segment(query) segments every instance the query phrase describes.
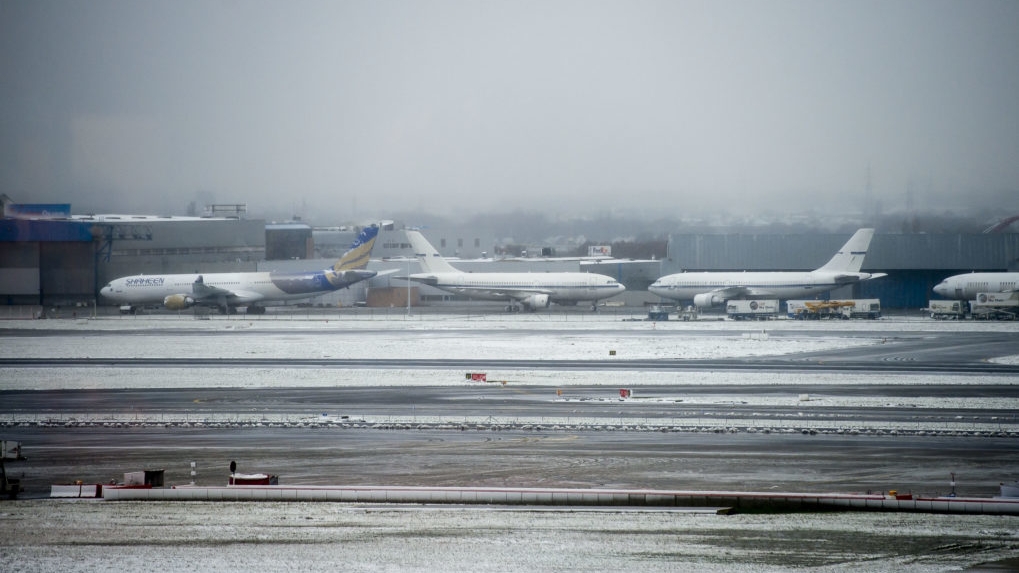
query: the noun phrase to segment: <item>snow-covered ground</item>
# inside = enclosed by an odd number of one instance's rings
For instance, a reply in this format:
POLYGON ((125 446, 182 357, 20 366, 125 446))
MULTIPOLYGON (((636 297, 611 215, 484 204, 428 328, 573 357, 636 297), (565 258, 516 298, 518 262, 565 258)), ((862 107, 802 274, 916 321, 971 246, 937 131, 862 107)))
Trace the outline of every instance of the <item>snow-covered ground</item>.
POLYGON ((820 513, 723 516, 667 510, 651 511, 600 509, 533 508, 379 507, 325 503, 245 503, 83 502, 38 500, 3 504, 0 509, 6 532, 0 539, 0 569, 12 572, 193 571, 448 571, 497 572, 554 571, 855 572, 897 571, 922 573, 960 570, 973 564, 1019 557, 1019 538, 1014 517, 870 513, 820 513))
MULTIPOLYGON (((715 320, 654 322, 624 320, 615 315, 458 315, 454 314, 355 316, 339 319, 326 316, 302 317, 269 315, 258 317, 215 317, 204 321, 174 315, 63 320, 0 320, 0 357, 63 358, 154 357, 193 358, 401 358, 571 360, 600 359, 711 359, 769 356, 880 344, 895 336, 923 337, 926 333, 1000 331, 1018 332, 1019 322, 936 321, 912 319, 887 320, 817 321, 778 320, 754 323, 715 320)), ((1015 353, 994 358, 1003 363, 1019 363, 1019 348, 1015 353)))
MULTIPOLYGON (((0 521, 7 526, 0 540, 0 571, 60 571, 89 573, 135 569, 167 571, 481 571, 732 571, 736 572, 843 571, 948 571, 1019 556, 1019 525, 1015 517, 874 513, 715 516, 680 512, 599 509, 380 507, 341 504, 88 502, 30 500, 0 504, 0 521)), ((116 317, 96 319, 0 321, 0 357, 149 357, 442 358, 611 359, 685 358, 695 359, 778 355, 880 343, 894 336, 920 337, 940 332, 1018 331, 1019 323, 939 322, 917 319, 812 323, 777 321, 755 324, 714 321, 651 323, 601 315, 401 315, 394 313, 331 318, 316 316, 212 317, 208 320, 172 316, 116 317)), ((568 390, 581 386, 636 387, 634 402, 685 401, 709 411, 724 411, 727 405, 795 403, 808 421, 814 406, 833 406, 1018 409, 1009 399, 863 396, 740 394, 738 387, 747 384, 828 387, 850 384, 925 386, 932 377, 909 374, 588 371, 488 370, 489 380, 567 388, 560 400, 579 399, 568 390), (639 389, 665 385, 717 386, 720 390, 704 396, 642 396, 639 389)), ((291 387, 464 385, 463 371, 402 369, 260 368, 40 368, 0 368, 0 389, 291 387)), ((938 375, 937 384, 1019 384, 985 376, 938 375)), ((1018 354, 998 357, 996 361, 1019 363, 1018 354)))
MULTIPOLYGON (((940 332, 1018 331, 1019 323, 933 321, 928 319, 896 319, 810 322, 783 320, 754 323, 709 320, 656 322, 623 320, 618 315, 556 314, 474 315, 440 314, 396 315, 357 315, 340 320, 329 315, 214 316, 206 320, 170 315, 83 319, 0 321, 0 357, 65 358, 167 357, 180 358, 393 358, 566 360, 705 359, 771 356, 882 344, 892 337, 918 337, 940 332)), ((782 372, 575 370, 487 370, 488 379, 518 386, 592 386, 648 388, 665 385, 720 387, 716 395, 640 397, 639 389, 635 399, 722 408, 733 403, 765 406, 794 404, 807 410, 824 406, 1016 409, 1016 400, 980 397, 924 397, 896 399, 826 392, 808 397, 742 393, 740 385, 798 385, 816 387, 847 385, 903 386, 1003 384, 1002 378, 986 375, 940 375, 888 373, 782 372)), ((218 368, 103 368, 72 367, 0 368, 0 388, 34 390, 139 388, 405 386, 465 385, 462 371, 448 369, 218 368)), ((1018 354, 996 358, 1005 364, 1019 361, 1018 354)), ((104 415, 92 411, 83 417, 104 415)))
MULTIPOLYGON (((493 359, 568 360, 712 359, 775 356, 853 347, 880 346, 897 338, 920 338, 945 333, 1018 332, 1018 322, 941 321, 912 317, 843 321, 776 320, 756 323, 715 320, 648 322, 635 315, 602 313, 462 314, 440 312, 407 314, 397 310, 343 314, 320 312, 233 316, 151 315, 90 318, 0 321, 0 357, 63 358, 171 357, 176 358, 493 359)), ((516 386, 545 386, 567 389, 578 386, 629 387, 636 391, 633 401, 652 405, 663 402, 720 411, 733 404, 767 407, 793 405, 802 410, 797 423, 809 428, 813 410, 821 407, 962 409, 983 408, 1010 411, 1019 409, 1017 399, 976 396, 937 396, 885 397, 812 390, 813 394, 745 393, 742 385, 781 385, 814 389, 847 385, 897 386, 1018 384, 1019 380, 985 375, 810 372, 583 370, 487 370, 488 379, 516 386), (648 396, 640 391, 664 385, 719 388, 715 394, 648 396)), ((375 386, 465 386, 463 371, 458 369, 344 368, 238 368, 225 366, 180 368, 7 367, 0 370, 0 389, 23 390, 167 388, 229 388, 375 386)), ((985 421, 977 428, 962 418, 949 423, 938 422, 936 430, 973 429, 997 431, 998 419, 985 421)), ((124 421, 122 413, 90 411, 70 416, 78 420, 124 421)), ((39 419, 35 412, 4 417, 7 422, 39 419)), ((994 357, 994 361, 1011 364, 1019 362, 1018 353, 994 357)), ((786 421, 762 418, 759 427, 780 427, 786 421)), ((580 399, 567 390, 558 400, 580 399)), ((265 413, 259 419, 288 421, 265 413)))
MULTIPOLYGON (((160 332, 152 333, 131 331, 117 336, 91 337, 83 331, 37 336, 4 336, 0 355, 4 357, 47 358, 171 357, 176 358, 361 358, 392 359, 403 358, 565 360, 609 359, 613 350, 617 359, 696 359, 776 355, 880 343, 880 339, 872 336, 853 337, 773 336, 756 333, 712 333, 683 336, 653 330, 623 329, 616 331, 571 329, 552 332, 500 329, 496 330, 455 328, 425 329, 415 322, 417 328, 370 330, 320 328, 290 332, 285 329, 225 328, 215 336, 160 332)), ((312 323, 311 328, 327 325, 312 323)))

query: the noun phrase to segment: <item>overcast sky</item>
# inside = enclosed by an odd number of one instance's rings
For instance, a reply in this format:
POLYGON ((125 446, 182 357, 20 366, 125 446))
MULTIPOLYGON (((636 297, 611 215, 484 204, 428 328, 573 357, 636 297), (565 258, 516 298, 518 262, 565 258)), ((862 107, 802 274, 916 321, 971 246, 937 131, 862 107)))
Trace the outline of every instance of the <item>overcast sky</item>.
POLYGON ((837 208, 862 211, 869 171, 872 194, 886 210, 903 209, 911 191, 916 209, 949 209, 979 203, 1019 212, 1019 3, 1013 0, 597 1, 274 1, 0 0, 0 190, 21 203, 70 202, 74 211, 183 214, 188 202, 247 203, 251 212, 291 212, 322 224, 415 209, 448 214, 540 208, 556 214, 604 213, 621 207, 668 215, 717 208, 740 212, 837 208))

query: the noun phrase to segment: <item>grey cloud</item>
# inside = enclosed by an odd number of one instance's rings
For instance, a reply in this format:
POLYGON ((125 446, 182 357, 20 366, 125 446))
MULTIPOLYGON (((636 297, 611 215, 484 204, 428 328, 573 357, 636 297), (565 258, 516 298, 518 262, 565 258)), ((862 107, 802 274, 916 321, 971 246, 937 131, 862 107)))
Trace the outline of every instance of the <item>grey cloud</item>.
POLYGON ((909 186, 944 209, 1019 195, 1019 66, 1019 4, 1007 2, 568 2, 310 2, 17 2, 0 0, 0 122, 0 185, 21 202, 72 201, 77 209, 179 212, 201 192, 224 202, 246 202, 254 210, 308 209, 304 214, 345 218, 358 212, 384 216, 388 209, 460 212, 521 207, 580 212, 629 205, 663 211, 777 209, 818 202, 858 209, 869 169, 874 189, 888 205, 901 204, 909 186))

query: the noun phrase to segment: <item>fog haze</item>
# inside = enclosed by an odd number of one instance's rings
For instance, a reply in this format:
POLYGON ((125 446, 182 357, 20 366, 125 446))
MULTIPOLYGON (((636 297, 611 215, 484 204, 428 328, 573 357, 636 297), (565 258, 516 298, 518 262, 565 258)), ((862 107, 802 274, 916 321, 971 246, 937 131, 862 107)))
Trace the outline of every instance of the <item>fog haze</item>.
POLYGON ((477 2, 463 1, 178 1, 0 1, 0 190, 21 203, 71 202, 73 211, 183 214, 189 202, 247 203, 250 212, 268 217, 296 215, 321 223, 420 211, 456 215, 534 208, 557 216, 621 211, 662 215, 718 210, 739 213, 821 210, 998 208, 1019 213, 1019 3, 1007 1, 790 2, 593 1, 477 2))

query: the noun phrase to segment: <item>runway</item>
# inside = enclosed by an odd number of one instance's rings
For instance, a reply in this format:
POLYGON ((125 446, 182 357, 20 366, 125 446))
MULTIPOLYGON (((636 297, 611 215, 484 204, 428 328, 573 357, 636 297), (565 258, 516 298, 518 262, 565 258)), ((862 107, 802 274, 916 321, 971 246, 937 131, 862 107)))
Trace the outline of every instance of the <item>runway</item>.
POLYGON ((960 362, 935 349, 927 349, 927 353, 937 360, 918 361, 896 355, 884 358, 868 356, 862 361, 857 353, 853 360, 840 357, 826 358, 831 354, 801 356, 782 360, 755 359, 735 360, 600 360, 455 359, 367 359, 234 358, 1 358, 0 366, 13 367, 17 366, 161 367, 227 367, 302 368, 315 367, 353 369, 434 369, 445 368, 471 371, 489 369, 514 370, 595 370, 662 371, 703 370, 802 372, 863 372, 867 373, 916 372, 982 373, 1004 375, 1019 375, 1019 365, 960 362))

